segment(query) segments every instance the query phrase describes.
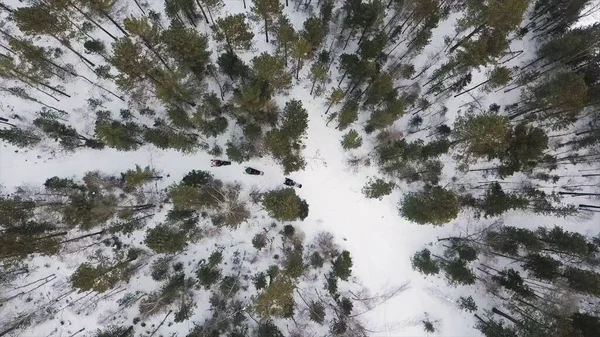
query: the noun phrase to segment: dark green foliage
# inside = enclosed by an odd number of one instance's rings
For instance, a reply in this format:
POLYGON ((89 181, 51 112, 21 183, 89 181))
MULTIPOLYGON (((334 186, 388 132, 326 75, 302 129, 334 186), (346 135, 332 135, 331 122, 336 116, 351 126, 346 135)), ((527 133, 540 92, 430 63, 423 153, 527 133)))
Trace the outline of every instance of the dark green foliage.
POLYGON ((358 110, 359 106, 358 102, 353 100, 348 100, 343 106, 338 114, 338 129, 341 130, 345 129, 357 120, 358 116, 358 110))
POLYGON ((200 35, 194 30, 175 25, 171 25, 168 29, 162 32, 161 36, 161 40, 165 45, 167 50, 177 62, 179 66, 192 72, 198 81, 202 81, 205 75, 206 66, 210 61, 210 51, 207 50, 207 41, 206 37, 200 35))
POLYGON ((253 247, 257 249, 257 250, 261 250, 263 248, 267 245, 267 235, 264 233, 258 233, 253 237, 252 242, 253 247))
POLYGON ((411 260, 413 268, 422 273, 426 275, 434 275, 439 273, 440 269, 438 265, 437 261, 431 259, 431 253, 428 249, 424 249, 414 254, 411 260))
POLYGON ((267 285, 267 281, 265 273, 261 272, 260 272, 253 277, 253 283, 256 289, 259 290, 264 289, 267 285))
POLYGON ((198 279, 200 285, 204 286, 205 288, 209 288, 213 285, 217 283, 221 277, 221 270, 216 267, 209 265, 202 265, 197 271, 196 275, 198 279))
POLYGON ((343 136, 341 143, 342 147, 346 150, 359 148, 362 144, 362 138, 358 133, 356 130, 351 130, 343 136))
POLYGON ((303 249, 299 248, 292 249, 286 252, 284 263, 284 269, 285 267, 284 273, 291 278, 298 278, 303 275, 306 270, 306 266, 303 259, 303 249))
POLYGON ((293 238, 293 237, 295 233, 295 227, 292 225, 285 225, 283 231, 284 236, 287 238, 293 238))
POLYGON ((33 132, 33 131, 16 127, 5 129, 0 129, 0 140, 2 140, 17 147, 22 148, 32 147, 38 144, 42 139, 33 132))
POLYGON ((132 122, 122 123, 118 121, 109 119, 111 118, 103 113, 99 113, 96 121, 95 128, 96 137, 108 146, 121 151, 130 151, 135 150, 144 144, 141 142, 142 130, 139 125, 132 122))
POLYGON ((313 252, 310 257, 310 264, 313 268, 318 269, 323 267, 324 261, 323 257, 317 252, 313 252))
POLYGON ((303 146, 302 138, 304 137, 308 126, 308 113, 303 107, 301 102, 297 100, 286 101, 286 104, 281 118, 280 127, 271 131, 267 135, 267 144, 273 156, 280 161, 284 168, 286 174, 290 172, 297 171, 304 168, 305 164, 304 160, 301 156, 301 150, 303 146))
POLYGON ((256 332, 256 337, 281 337, 285 336, 283 334, 275 324, 271 321, 265 321, 267 322, 260 323, 256 332))
POLYGON ((184 186, 195 187, 200 187, 207 186, 211 185, 214 181, 213 175, 206 171, 202 171, 192 170, 185 175, 181 181, 184 186))
POLYGON ((350 316, 352 312, 353 308, 353 304, 351 300, 350 299, 346 297, 342 297, 341 300, 339 300, 338 304, 342 314, 346 316, 350 316))
POLYGON ((315 322, 319 324, 323 324, 326 316, 325 308, 323 304, 319 302, 312 302, 312 303, 309 308, 310 312, 310 320, 315 322))
POLYGON ((499 172, 501 176, 509 176, 516 172, 524 171, 529 172, 541 162, 545 151, 548 146, 548 137, 545 131, 541 128, 529 126, 524 123, 520 123, 512 130, 510 138, 507 152, 499 156, 502 161, 502 166, 499 172))
POLYGON ((173 258, 167 257, 160 257, 152 263, 151 268, 151 276, 153 280, 157 281, 161 281, 166 280, 170 271, 170 263, 173 258))
POLYGON ((339 255, 333 263, 333 272, 335 276, 345 281, 351 276, 352 269, 352 259, 349 252, 344 250, 341 255, 339 255))
POLYGON ((89 40, 84 43, 84 48, 90 53, 102 54, 106 52, 106 47, 102 41, 94 40, 89 40))
POLYGON ((103 330, 98 330, 94 333, 93 337, 133 337, 134 335, 134 330, 133 326, 129 326, 131 327, 109 327, 103 330))
POLYGON ((248 76, 250 69, 235 53, 228 50, 220 55, 217 61, 220 69, 225 75, 229 76, 232 81, 235 81, 241 78, 242 80, 248 76))
POLYGON ((367 198, 380 199, 380 200, 385 196, 391 194, 395 186, 394 182, 387 182, 380 178, 375 179, 371 178, 367 184, 363 187, 362 192, 367 198))
POLYGON ((459 259, 459 260, 450 261, 443 264, 443 268, 445 272, 445 275, 449 283, 450 284, 454 285, 458 284, 463 285, 470 285, 475 283, 476 277, 472 270, 467 266, 465 261, 459 259))
POLYGON ((283 189, 268 192, 263 195, 262 204, 269 213, 272 218, 282 221, 292 221, 297 219, 304 220, 308 215, 308 204, 304 200, 299 198, 293 188, 287 188, 283 189))
POLYGON ((325 36, 325 31, 321 19, 317 17, 309 17, 303 24, 304 29, 301 34, 309 43, 313 51, 318 50, 321 46, 324 40, 325 36))
POLYGON ((467 296, 469 297, 460 297, 458 300, 458 304, 460 308, 461 309, 467 312, 471 313, 476 312, 478 308, 472 296, 467 296))
POLYGON ((338 291, 338 278, 334 275, 333 271, 326 276, 326 281, 325 288, 331 296, 336 296, 338 291))
POLYGON ((413 192, 406 195, 401 206, 401 214, 408 219, 419 224, 431 224, 435 226, 443 225, 457 217, 460 210, 460 203, 457 195, 453 192, 436 186, 417 193, 413 192))
POLYGON ((226 294, 227 297, 234 296, 240 289, 240 283, 239 281, 236 277, 232 276, 225 276, 221 281, 220 286, 219 284, 219 289, 221 293, 226 294))
POLYGON ((187 238, 185 233, 169 225, 160 225, 148 230, 145 239, 145 244, 156 253, 164 253, 171 254, 183 251, 187 245, 187 238))
POLYGON ((508 193, 504 192, 501 186, 498 182, 495 182, 490 184, 483 198, 477 202, 477 207, 483 211, 485 217, 491 217, 500 215, 509 210, 516 209, 525 209, 529 203, 527 199, 513 193, 508 193))

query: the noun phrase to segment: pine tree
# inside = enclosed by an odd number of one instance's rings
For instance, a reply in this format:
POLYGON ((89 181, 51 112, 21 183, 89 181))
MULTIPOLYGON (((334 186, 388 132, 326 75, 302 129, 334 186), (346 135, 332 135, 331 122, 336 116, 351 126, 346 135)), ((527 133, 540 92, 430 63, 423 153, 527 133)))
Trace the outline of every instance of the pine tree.
POLYGON ((299 74, 303 66, 305 61, 309 59, 311 53, 312 47, 309 41, 303 37, 298 39, 294 45, 292 51, 292 56, 296 61, 296 79, 299 79, 299 74))
POLYGON ((300 33, 302 38, 306 39, 311 47, 311 51, 313 52, 319 49, 322 45, 325 39, 325 32, 322 21, 319 17, 310 17, 303 23, 304 30, 300 33))
POLYGON ((273 56, 265 52, 257 56, 252 59, 252 70, 254 75, 259 81, 268 83, 270 87, 270 91, 277 92, 283 92, 291 88, 291 76, 285 68, 284 60, 276 56, 273 56))
POLYGON ((219 56, 217 63, 221 71, 230 78, 234 82, 238 79, 242 78, 242 82, 249 75, 250 69, 236 54, 230 51, 226 51, 219 56))
POLYGON ((8 143, 21 148, 29 148, 34 146, 40 143, 42 139, 35 134, 33 130, 24 128, 16 127, 12 127, 7 129, 0 129, 0 139, 8 143))
POLYGON ((394 182, 387 182, 380 178, 375 179, 371 178, 365 185, 362 189, 362 193, 368 198, 378 199, 381 200, 385 196, 391 194, 395 186, 394 182))
POLYGON ((289 52, 292 47, 298 39, 298 35, 295 30, 288 17, 284 15, 280 15, 275 25, 274 28, 275 39, 275 43, 277 47, 277 52, 279 53, 283 52, 283 57, 286 68, 288 63, 288 58, 289 52))
POLYGON ((304 220, 308 215, 308 204, 302 199, 297 196, 293 188, 285 188, 287 189, 282 189, 270 191, 264 194, 262 200, 262 204, 272 218, 282 221, 293 221, 297 219, 304 220))
POLYGON ((95 133, 97 138, 109 147, 112 147, 122 151, 131 151, 140 147, 143 143, 141 140, 141 130, 140 126, 132 122, 123 123, 111 119, 108 115, 100 114, 97 118, 95 125, 95 133))
POLYGON ((34 119, 33 124, 51 138, 58 141, 62 148, 68 151, 74 151, 80 147, 87 147, 95 149, 101 149, 105 146, 103 143, 97 140, 88 138, 81 135, 72 127, 64 124, 54 119, 45 117, 43 117, 34 119))
POLYGON ((456 218, 460 210, 460 203, 457 195, 453 192, 440 187, 433 187, 420 192, 413 192, 409 193, 405 196, 400 209, 402 215, 408 219, 419 224, 431 224, 435 226, 441 226, 456 218))
POLYGON ((269 30, 273 25, 273 21, 281 14, 283 7, 279 2, 279 0, 253 0, 254 5, 251 9, 252 13, 256 16, 256 21, 263 21, 263 29, 265 33, 266 42, 269 43, 269 30))
POLYGON ((146 246, 156 253, 161 254, 174 254, 184 251, 187 245, 187 238, 184 232, 178 230, 169 225, 159 225, 154 228, 147 230, 144 242, 146 246))
POLYGON ((455 139, 454 143, 463 148, 466 153, 477 158, 483 157, 492 158, 496 158, 506 152, 509 146, 510 132, 510 123, 508 118, 498 115, 492 112, 488 112, 483 114, 477 115, 459 116, 454 124, 453 133, 455 139))
POLYGON ((143 168, 136 164, 135 170, 130 169, 120 174, 127 188, 135 190, 144 185, 154 180, 162 179, 162 176, 159 176, 157 172, 149 166, 143 168))
POLYGON ((523 16, 528 6, 528 1, 522 0, 512 0, 499 3, 497 2, 483 2, 475 1, 467 2, 466 13, 464 27, 473 27, 472 31, 449 49, 451 53, 474 36, 483 31, 491 31, 497 34, 506 36, 507 34, 516 30, 522 22, 523 16))
POLYGON ((338 115, 338 124, 337 128, 340 130, 344 130, 358 119, 358 111, 359 105, 357 101, 353 100, 348 100, 344 105, 340 111, 338 115))
POLYGON ((217 20, 213 36, 217 42, 226 42, 228 48, 231 53, 235 51, 244 51, 249 50, 252 46, 252 40, 254 36, 246 20, 246 16, 243 14, 237 14, 224 17, 217 20))
POLYGON ((341 142, 342 148, 346 150, 359 148, 362 144, 362 137, 359 135, 357 131, 352 129, 342 137, 342 141, 341 142))
POLYGON ((193 73, 199 82, 203 81, 208 63, 210 63, 210 51, 207 50, 207 40, 205 36, 201 36, 194 30, 172 25, 170 28, 162 32, 161 39, 168 51, 179 65, 183 68, 193 73))

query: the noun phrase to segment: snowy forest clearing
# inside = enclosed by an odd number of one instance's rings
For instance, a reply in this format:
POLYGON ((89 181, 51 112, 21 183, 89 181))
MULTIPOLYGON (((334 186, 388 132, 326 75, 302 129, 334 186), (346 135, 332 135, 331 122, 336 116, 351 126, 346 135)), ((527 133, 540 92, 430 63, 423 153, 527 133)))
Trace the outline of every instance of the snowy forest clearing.
POLYGON ((567 331, 577 337, 594 337, 600 294, 598 236, 598 83, 597 28, 570 34, 567 29, 595 16, 595 3, 572 4, 572 13, 552 7, 554 3, 513 0, 504 8, 491 1, 330 1, 308 2, 246 1, 44 1, 2 2, 2 117, 8 117, 0 129, 0 180, 2 195, 0 249, 0 336, 240 336, 419 336, 425 333, 446 336, 560 336, 567 331), (27 54, 29 44, 64 48, 63 53, 27 54), (37 236, 22 235, 32 224, 54 224, 37 236), (285 176, 303 185, 301 189, 283 189, 285 176), (234 161, 230 166, 210 167, 214 158, 234 161), (264 175, 244 175, 244 167, 259 169, 264 175), (35 15, 17 8, 31 5, 35 15), (70 20, 88 22, 80 28, 70 20), (540 266, 555 268, 542 274, 540 266))

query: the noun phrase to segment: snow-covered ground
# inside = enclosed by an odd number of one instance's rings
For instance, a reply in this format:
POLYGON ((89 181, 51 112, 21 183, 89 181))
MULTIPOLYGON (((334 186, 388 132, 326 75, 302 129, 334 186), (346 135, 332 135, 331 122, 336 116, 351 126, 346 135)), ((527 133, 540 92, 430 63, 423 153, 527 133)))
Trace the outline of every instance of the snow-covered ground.
MULTIPOLYGON (((470 214, 464 213, 454 222, 443 227, 420 226, 403 219, 398 212, 398 202, 405 191, 398 190, 381 200, 366 199, 360 191, 368 178, 377 174, 376 166, 364 167, 354 170, 346 164, 347 155, 340 146, 341 133, 326 123, 324 98, 314 98, 309 95, 308 81, 302 81, 285 97, 277 97, 281 106, 287 99, 300 99, 309 113, 309 125, 303 153, 307 163, 306 170, 290 174, 291 178, 304 186, 296 192, 310 204, 309 218, 296 225, 310 236, 324 230, 332 232, 341 246, 351 252, 354 264, 353 273, 356 279, 374 292, 382 291, 408 282, 410 288, 365 315, 368 328, 384 336, 424 336, 421 322, 426 312, 432 320, 440 320, 439 336, 476 336, 480 333, 472 328, 472 317, 456 308, 452 301, 462 294, 458 290, 449 288, 439 279, 425 279, 411 268, 410 257, 414 252, 435 239, 465 229, 472 220, 470 214)), ((46 152, 17 150, 3 144, 0 148, 0 184, 8 191, 22 184, 40 185, 51 176, 82 176, 85 172, 98 170, 108 174, 117 174, 138 165, 148 165, 171 176, 160 183, 163 187, 180 180, 190 170, 207 170, 223 181, 238 181, 248 188, 255 186, 264 191, 280 187, 284 178, 281 167, 267 158, 220 168, 210 168, 210 155, 203 152, 187 155, 172 151, 164 151, 148 146, 133 152, 121 152, 110 149, 100 151, 82 150, 72 154, 51 156, 46 152), (249 166, 265 171, 264 176, 243 175, 243 166, 249 166)), ((559 219, 512 213, 506 216, 513 225, 538 226, 565 225, 567 229, 585 233, 600 226, 599 214, 580 223, 559 219)), ((76 331, 83 327, 90 329, 99 326, 98 316, 104 313, 100 309, 92 316, 77 315, 69 308, 64 308, 60 319, 70 321, 69 331, 76 331)), ((415 62, 415 66, 424 64, 429 56, 440 49, 444 34, 450 34, 451 23, 446 22, 434 31, 434 40, 415 62)), ((83 108, 88 94, 74 85, 67 90, 75 95, 74 99, 57 104, 66 108, 83 108)), ((454 118, 460 106, 473 98, 466 95, 446 102, 449 121, 454 118)), ((519 97, 516 91, 508 95, 488 97, 483 106, 493 103, 506 104, 519 97)), ((11 107, 18 111, 31 108, 10 97, 2 97, 2 107, 7 111, 11 107)), ((58 322, 50 322, 40 328, 32 331, 26 336, 46 336, 55 327, 62 329, 58 322)), ((525 62, 533 56, 531 45, 523 46, 524 42, 515 40, 514 49, 530 48, 510 66, 525 62)), ((224 13, 243 12, 241 1, 226 1, 224 13)), ((291 5, 286 11, 297 26, 302 24, 305 13, 292 11, 291 5)), ((264 45, 259 27, 255 27, 256 49, 261 50, 273 47, 264 45)), ((484 68, 478 74, 474 74, 472 83, 478 83, 486 78, 484 68)), ((131 283, 132 290, 145 288, 138 280, 131 283)), ((162 1, 152 1, 153 8, 162 10, 162 1)), ((358 153, 366 153, 370 145, 368 141, 358 153)), ((446 172, 445 180, 449 181, 451 172, 446 172)), ((67 278, 69 273, 64 270, 60 273, 67 278)), ((164 332, 174 332, 165 326, 164 332)), ((309 67, 304 66, 305 78, 309 67)), ((66 336, 66 332, 54 336, 66 336)), ((200 24, 199 29, 208 29, 200 24)), ((405 118, 399 124, 407 123, 405 118)))

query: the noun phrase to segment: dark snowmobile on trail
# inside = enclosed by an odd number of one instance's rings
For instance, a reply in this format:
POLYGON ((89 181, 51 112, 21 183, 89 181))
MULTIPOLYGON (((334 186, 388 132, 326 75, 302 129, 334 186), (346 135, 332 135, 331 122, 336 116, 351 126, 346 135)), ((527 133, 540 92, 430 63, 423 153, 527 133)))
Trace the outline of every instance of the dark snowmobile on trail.
POLYGON ((299 184, 292 180, 293 179, 285 178, 284 185, 292 187, 295 187, 302 188, 302 184, 299 184))
POLYGON ((231 163, 230 161, 216 160, 211 160, 211 166, 214 167, 227 166, 231 165, 231 163))
POLYGON ((250 167, 246 167, 245 169, 245 173, 247 174, 254 175, 264 175, 264 172, 260 171, 250 167))

